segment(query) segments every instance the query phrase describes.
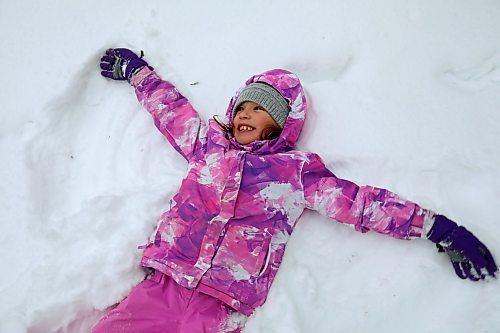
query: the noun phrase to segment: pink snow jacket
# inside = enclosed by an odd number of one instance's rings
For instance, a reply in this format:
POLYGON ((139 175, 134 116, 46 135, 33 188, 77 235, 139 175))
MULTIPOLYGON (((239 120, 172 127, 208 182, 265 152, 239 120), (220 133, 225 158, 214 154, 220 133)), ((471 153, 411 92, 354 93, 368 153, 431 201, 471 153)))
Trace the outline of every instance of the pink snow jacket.
MULTIPOLYGON (((291 110, 280 137, 267 141, 257 141, 244 146, 240 145, 213 120, 204 123, 188 101, 171 83, 163 80, 153 71, 145 67, 133 76, 132 81, 138 99, 153 117, 156 126, 174 147, 188 161, 188 170, 178 192, 171 200, 167 211, 162 214, 157 227, 145 248, 141 264, 169 275, 179 284, 216 297, 243 314, 249 315, 265 302, 268 292, 282 261, 286 245, 299 218, 305 209, 315 210, 335 220, 352 226, 361 233, 371 230, 400 239, 423 237, 423 229, 433 218, 433 213, 386 190, 367 186, 359 186, 349 181, 337 178, 324 164, 317 154, 292 150, 303 127, 306 111, 305 94, 297 76, 285 70, 275 69, 252 77, 245 83, 262 82, 272 85, 288 100, 291 110)), ((231 121, 233 106, 242 87, 231 100, 226 114, 231 121)))

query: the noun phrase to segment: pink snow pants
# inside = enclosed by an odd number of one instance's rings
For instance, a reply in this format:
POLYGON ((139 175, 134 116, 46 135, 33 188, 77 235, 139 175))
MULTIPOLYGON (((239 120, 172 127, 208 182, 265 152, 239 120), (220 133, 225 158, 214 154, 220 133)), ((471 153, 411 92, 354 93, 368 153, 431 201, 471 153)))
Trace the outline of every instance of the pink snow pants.
POLYGON ((240 332, 244 325, 246 317, 232 309, 216 298, 182 287, 169 277, 155 270, 156 272, 133 288, 128 297, 114 308, 93 327, 92 333, 207 333, 240 332))

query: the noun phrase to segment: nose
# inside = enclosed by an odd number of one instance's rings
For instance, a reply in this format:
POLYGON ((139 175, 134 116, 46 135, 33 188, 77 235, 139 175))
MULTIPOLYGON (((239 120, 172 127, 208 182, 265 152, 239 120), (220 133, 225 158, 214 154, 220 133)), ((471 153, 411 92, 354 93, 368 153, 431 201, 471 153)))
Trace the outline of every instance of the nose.
POLYGON ((242 110, 240 110, 237 114, 238 118, 243 119, 249 119, 250 117, 250 113, 248 112, 248 108, 244 107, 246 108, 242 108, 242 110))

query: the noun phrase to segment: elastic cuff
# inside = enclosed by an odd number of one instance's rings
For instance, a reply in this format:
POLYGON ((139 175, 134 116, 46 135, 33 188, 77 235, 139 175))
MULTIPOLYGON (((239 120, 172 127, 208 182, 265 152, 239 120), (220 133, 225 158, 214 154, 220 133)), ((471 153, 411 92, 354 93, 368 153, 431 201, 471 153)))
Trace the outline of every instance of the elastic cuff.
POLYGON ((154 74, 153 70, 148 66, 144 66, 132 74, 130 81, 129 81, 132 86, 136 87, 147 77, 152 74, 154 74))
POLYGON ((447 218, 446 216, 439 214, 435 216, 434 222, 430 230, 427 234, 427 239, 435 243, 440 242, 453 232, 458 226, 455 222, 447 218))
POLYGON ((429 211, 429 213, 424 216, 423 229, 422 227, 423 231, 421 237, 422 238, 426 239, 429 237, 427 237, 434 224, 436 214, 433 212, 429 211))
POLYGON ((130 82, 133 74, 142 68, 148 65, 147 62, 140 58, 136 58, 131 60, 131 61, 127 63, 125 73, 125 78, 126 78, 128 82, 130 82))

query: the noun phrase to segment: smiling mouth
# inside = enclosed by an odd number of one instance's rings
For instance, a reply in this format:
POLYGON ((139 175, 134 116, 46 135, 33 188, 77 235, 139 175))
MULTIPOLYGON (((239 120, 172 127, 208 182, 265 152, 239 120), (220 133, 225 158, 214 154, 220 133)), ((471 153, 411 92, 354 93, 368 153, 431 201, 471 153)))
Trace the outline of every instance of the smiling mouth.
POLYGON ((251 131, 255 129, 256 128, 246 125, 241 125, 238 127, 238 131, 242 132, 251 131))

